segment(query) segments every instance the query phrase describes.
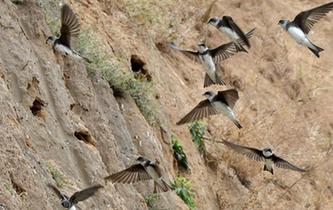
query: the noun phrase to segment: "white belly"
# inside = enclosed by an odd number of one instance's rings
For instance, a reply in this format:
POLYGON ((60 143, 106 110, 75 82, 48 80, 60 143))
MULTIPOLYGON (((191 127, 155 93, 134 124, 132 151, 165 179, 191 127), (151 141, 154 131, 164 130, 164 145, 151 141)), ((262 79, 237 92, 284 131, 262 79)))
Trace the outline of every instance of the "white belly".
POLYGON ((205 67, 207 73, 210 78, 215 82, 216 78, 215 77, 216 73, 216 69, 215 64, 212 58, 212 57, 207 54, 205 55, 200 57, 202 62, 205 67))
POLYGON ((54 47, 55 50, 65 56, 69 56, 74 58, 77 59, 82 59, 82 57, 72 51, 72 50, 65 46, 64 45, 56 44, 54 47))
POLYGON ((266 159, 265 162, 266 166, 268 170, 271 170, 273 167, 274 162, 270 159, 266 159))
POLYGON ((304 34, 302 30, 296 27, 289 27, 288 32, 296 41, 298 43, 309 47, 310 45, 311 47, 311 44, 308 39, 306 35, 307 34, 304 34))
POLYGON ((236 40, 240 37, 236 34, 238 33, 236 33, 229 28, 225 27, 221 27, 220 30, 226 34, 231 40, 236 40))
POLYGON ((214 108, 220 113, 222 113, 230 119, 235 120, 236 120, 236 117, 232 109, 224 104, 220 103, 215 103, 217 102, 213 103, 214 108))
POLYGON ((68 210, 76 210, 76 207, 74 205, 68 210))

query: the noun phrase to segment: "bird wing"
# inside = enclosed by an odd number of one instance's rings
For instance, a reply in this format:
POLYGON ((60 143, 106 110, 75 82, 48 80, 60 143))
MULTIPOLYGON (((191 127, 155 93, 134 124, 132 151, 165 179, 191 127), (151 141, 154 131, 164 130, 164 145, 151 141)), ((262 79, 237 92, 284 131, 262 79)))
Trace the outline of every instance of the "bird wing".
POLYGON ((174 42, 173 41, 170 45, 171 48, 179 51, 189 58, 197 62, 200 62, 199 54, 197 50, 197 52, 186 50, 185 50, 178 48, 174 42))
POLYGON ((239 96, 237 90, 233 89, 229 89, 229 90, 222 91, 218 91, 218 92, 216 100, 221 101, 222 101, 228 105, 232 110, 234 106, 239 98, 239 96))
POLYGON ((221 61, 226 59, 237 53, 238 51, 234 43, 232 42, 228 42, 230 43, 223 44, 216 48, 212 49, 209 50, 210 53, 212 57, 215 64, 217 64, 221 61))
POLYGON ((329 12, 333 9, 333 2, 332 2, 325 4, 309 10, 299 13, 292 22, 296 24, 302 29, 305 34, 308 34, 311 29, 315 23, 316 23, 322 18, 329 12))
MULTIPOLYGON (((216 48, 212 49, 209 50, 211 55, 212 55, 215 65, 216 64, 223 60, 224 60, 230 57, 238 52, 236 45, 232 42, 230 42, 226 44, 223 44, 220 46, 216 48)), ((254 27, 253 29, 248 32, 245 36, 247 37, 247 40, 251 38, 255 29, 254 27)), ((241 45, 245 45, 246 43, 243 39, 239 39, 237 40, 241 45)))
POLYGON ((71 48, 70 43, 71 45, 71 37, 76 37, 79 35, 80 29, 80 25, 79 21, 77 17, 71 8, 66 4, 62 6, 61 13, 61 27, 60 32, 61 34, 59 38, 60 43, 70 48, 71 48))
POLYGON ((213 107, 208 99, 202 101, 195 107, 186 115, 179 121, 178 120, 177 125, 180 125, 186 123, 191 122, 202 119, 202 118, 207 117, 210 115, 213 115, 218 114, 218 113, 214 107, 213 107))
POLYGON ((114 183, 131 183, 138 182, 138 181, 151 179, 151 177, 146 171, 144 167, 140 164, 136 164, 124 170, 111 175, 105 178, 105 180, 110 180, 114 183))
POLYGON ((53 185, 52 184, 48 184, 47 186, 52 189, 59 198, 62 199, 66 196, 65 195, 61 193, 59 189, 53 185))
POLYGON ((249 47, 250 47, 250 44, 247 37, 237 24, 233 21, 232 17, 228 16, 224 16, 223 19, 230 27, 233 31, 235 31, 237 35, 238 35, 240 40, 242 40, 245 44, 246 45, 249 47))
POLYGON ((264 161, 265 159, 263 155, 261 150, 254 148, 238 145, 225 140, 223 140, 223 143, 227 146, 239 153, 245 155, 250 159, 258 161, 264 161))
POLYGON ((86 200, 88 198, 94 195, 97 191, 98 190, 104 187, 101 185, 96 185, 85 189, 81 191, 76 192, 70 197, 70 201, 75 204, 79 202, 80 201, 86 200))
POLYGON ((147 167, 145 168, 147 172, 154 180, 154 192, 157 193, 161 192, 165 192, 171 189, 170 185, 163 179, 161 169, 157 163, 153 164, 151 164, 147 167))
POLYGON ((296 171, 302 172, 306 172, 306 170, 300 168, 279 157, 275 155, 273 155, 272 158, 273 161, 275 166, 280 168, 289 169, 296 171))

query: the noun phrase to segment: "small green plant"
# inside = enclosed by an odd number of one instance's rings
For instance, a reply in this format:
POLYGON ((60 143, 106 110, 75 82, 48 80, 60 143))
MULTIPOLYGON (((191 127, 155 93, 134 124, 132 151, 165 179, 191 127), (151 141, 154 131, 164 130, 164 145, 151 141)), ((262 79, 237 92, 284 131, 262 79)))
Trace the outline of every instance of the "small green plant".
POLYGON ((16 194, 15 193, 15 191, 12 185, 10 184, 6 184, 8 183, 4 184, 4 186, 5 190, 11 194, 12 195, 16 194))
POLYGON ((124 11, 131 21, 133 23, 140 25, 140 28, 145 27, 145 31, 149 31, 150 37, 161 38, 159 37, 163 36, 170 39, 175 38, 179 35, 176 30, 181 23, 181 19, 174 16, 170 16, 169 13, 175 2, 168 0, 159 1, 151 0, 124 0, 124 11))
POLYGON ((149 209, 150 210, 156 210, 158 209, 157 205, 157 201, 160 199, 160 195, 158 194, 149 194, 144 197, 145 198, 145 202, 147 205, 149 209))
POLYGON ((200 121, 197 121, 188 126, 192 137, 192 140, 196 145, 198 149, 201 154, 204 154, 206 150, 205 149, 204 139, 203 139, 205 132, 206 129, 204 124, 200 121))
POLYGON ((196 206, 194 198, 194 194, 192 190, 192 186, 191 181, 184 177, 179 176, 175 178, 175 180, 171 183, 171 187, 176 193, 184 202, 191 210, 193 210, 197 209, 196 206))
POLYGON ((51 31, 53 35, 54 35, 58 36, 60 31, 60 23, 61 25, 60 16, 60 1, 58 0, 37 0, 37 4, 41 6, 42 7, 44 12, 45 20, 51 31))
POLYGON ((153 100, 154 100, 154 96, 153 83, 143 80, 139 80, 135 79, 133 74, 126 70, 127 66, 125 65, 126 61, 124 59, 110 56, 111 52, 108 52, 107 45, 102 39, 100 39, 93 29, 84 29, 81 33, 79 39, 79 51, 84 55, 89 58, 92 62, 87 65, 88 72, 100 72, 102 76, 110 85, 114 91, 118 95, 129 94, 133 98, 140 110, 143 115, 151 126, 158 126, 158 120, 156 116, 157 110, 156 105, 153 100))
POLYGON ((180 143, 179 139, 173 134, 171 137, 172 146, 174 158, 177 160, 178 165, 182 167, 183 169, 188 170, 189 168, 187 160, 187 157, 183 150, 183 148, 181 144, 180 143))
POLYGON ((65 185, 66 182, 65 177, 61 171, 54 165, 50 162, 47 162, 47 166, 46 164, 49 173, 50 173, 52 177, 55 181, 58 187, 61 188, 65 185))

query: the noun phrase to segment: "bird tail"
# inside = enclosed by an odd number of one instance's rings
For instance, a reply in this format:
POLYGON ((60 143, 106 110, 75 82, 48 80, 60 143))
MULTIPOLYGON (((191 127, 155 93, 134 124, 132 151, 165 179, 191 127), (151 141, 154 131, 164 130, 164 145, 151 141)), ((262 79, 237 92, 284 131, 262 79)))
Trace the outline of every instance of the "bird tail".
POLYGON ((269 173, 274 174, 272 166, 269 170, 267 167, 265 163, 264 168, 263 170, 266 171, 271 172, 269 173))
POLYGON ((93 62, 88 58, 83 56, 82 56, 81 56, 86 62, 91 63, 93 62))
POLYGON ((240 130, 242 127, 238 121, 239 120, 234 119, 236 120, 233 120, 233 122, 240 130))
POLYGON ((217 73, 215 73, 216 83, 211 79, 207 73, 205 74, 204 87, 208 87, 214 84, 225 85, 226 85, 224 81, 218 77, 220 76, 217 75, 217 73))
POLYGON ((234 41, 237 52, 238 52, 242 51, 247 53, 247 50, 242 46, 244 45, 248 46, 249 49, 250 47, 250 45, 249 40, 252 36, 254 32, 256 29, 257 28, 253 28, 253 29, 249 31, 249 32, 245 34, 245 38, 244 36, 242 40, 242 38, 238 38, 238 39, 234 41))
POLYGON ((72 49, 73 54, 78 57, 83 59, 84 60, 89 63, 92 63, 92 61, 88 58, 82 55, 76 51, 72 49))
POLYGON ((318 58, 320 57, 319 53, 325 49, 323 49, 317 46, 311 42, 310 41, 311 45, 315 48, 314 49, 310 47, 307 48, 310 50, 311 50, 311 52, 315 54, 318 58))
POLYGON ((171 186, 165 181, 161 178, 160 178, 158 182, 156 181, 154 181, 154 193, 158 193, 165 192, 169 191, 171 188, 171 186))
POLYGON ((234 42, 237 52, 244 52, 248 53, 248 52, 240 43, 236 41, 235 44, 234 42))

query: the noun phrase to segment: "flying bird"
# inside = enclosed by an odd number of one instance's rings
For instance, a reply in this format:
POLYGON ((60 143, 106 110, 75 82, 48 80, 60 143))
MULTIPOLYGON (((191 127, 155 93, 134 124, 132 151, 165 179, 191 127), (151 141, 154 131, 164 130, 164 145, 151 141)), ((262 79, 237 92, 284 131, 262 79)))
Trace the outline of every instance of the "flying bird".
MULTIPOLYGON (((217 75, 216 66, 219 62, 226 59, 239 52, 236 46, 233 42, 230 42, 213 49, 209 49, 205 44, 198 44, 198 51, 193 51, 180 49, 173 43, 171 43, 171 48, 175 49, 181 52, 186 56, 195 61, 200 62, 204 65, 206 72, 204 84, 204 87, 207 87, 211 85, 216 84, 225 85, 225 82, 217 75)), ((246 34, 248 39, 251 38, 255 29, 253 29, 246 34)), ((241 40, 238 41, 243 45, 245 43, 241 40)))
POLYGON ((237 90, 233 89, 223 91, 219 91, 215 93, 211 91, 208 91, 203 94, 207 99, 203 100, 178 122, 177 121, 177 125, 180 125, 202 119, 211 115, 221 114, 221 113, 227 117, 240 129, 242 128, 235 115, 233 111, 233 107, 239 98, 237 90))
POLYGON ((171 189, 169 185, 164 180, 161 173, 161 170, 157 161, 152 161, 142 156, 139 156, 136 161, 138 162, 126 169, 111 175, 105 178, 106 181, 110 180, 113 183, 120 183, 129 184, 134 183, 140 181, 153 179, 154 181, 154 193, 165 192, 170 190, 171 189))
POLYGON ((250 159, 258 161, 264 161, 265 163, 263 171, 269 171, 272 175, 273 173, 273 165, 280 168, 288 169, 300 172, 306 172, 306 170, 300 168, 277 156, 274 154, 270 148, 265 148, 261 150, 254 148, 239 145, 223 140, 223 143, 227 146, 239 153, 245 155, 250 159))
POLYGON ((80 30, 80 25, 79 21, 77 17, 71 8, 66 4, 64 4, 61 9, 61 25, 60 34, 61 34, 59 38, 53 36, 49 36, 46 41, 46 43, 52 46, 54 50, 55 50, 66 56, 70 56, 77 59, 83 59, 88 62, 92 62, 87 58, 82 56, 71 47, 71 42, 73 38, 77 38, 79 36, 80 30))
POLYGON ((333 9, 333 2, 328 3, 309 10, 301 12, 295 17, 293 21, 286 20, 284 19, 279 21, 279 25, 286 30, 297 43, 306 46, 313 53, 319 58, 320 57, 319 53, 324 50, 311 42, 308 37, 308 34, 315 23, 316 23, 322 18, 329 12, 333 9))
POLYGON ((210 24, 214 26, 220 31, 224 33, 234 42, 237 49, 239 51, 247 52, 247 50, 241 45, 245 45, 249 48, 251 47, 248 39, 249 39, 240 28, 234 21, 231 16, 223 16, 222 19, 218 17, 213 17, 209 19, 208 24, 210 24))
POLYGON ((65 208, 71 210, 76 210, 76 208, 75 206, 78 202, 83 201, 94 195, 100 188, 104 188, 103 187, 102 185, 96 185, 85 189, 80 191, 75 192, 71 197, 69 197, 66 195, 60 192, 60 191, 58 188, 51 184, 48 184, 48 185, 61 200, 61 205, 65 208))

